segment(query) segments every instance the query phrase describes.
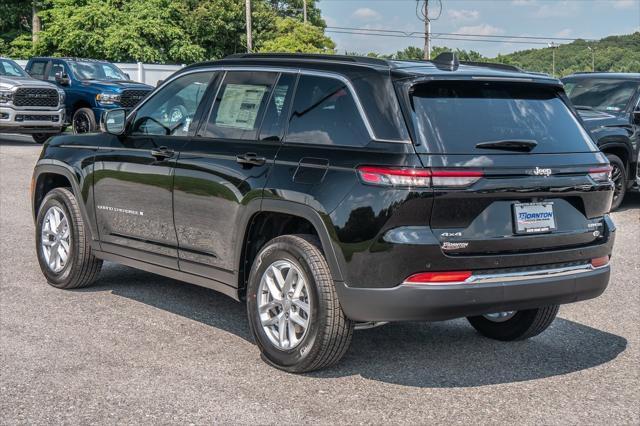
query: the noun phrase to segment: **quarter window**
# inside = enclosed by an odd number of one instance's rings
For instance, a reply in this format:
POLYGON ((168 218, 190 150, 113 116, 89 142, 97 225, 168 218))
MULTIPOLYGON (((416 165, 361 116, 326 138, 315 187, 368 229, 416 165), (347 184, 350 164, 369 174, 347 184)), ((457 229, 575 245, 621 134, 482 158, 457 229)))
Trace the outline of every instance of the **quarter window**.
POLYGON ((365 146, 370 140, 368 133, 350 90, 343 81, 333 78, 306 75, 302 75, 299 80, 294 102, 293 110, 286 139, 286 143, 297 143, 320 144, 344 146, 365 146))
POLYGON ((132 135, 144 135, 185 136, 189 134, 194 116, 212 79, 214 72, 200 72, 186 75, 173 80, 158 92, 137 111, 132 130, 132 135))
POLYGON ((206 130, 206 137, 245 140, 252 140, 256 138, 261 119, 267 106, 271 90, 277 77, 277 73, 255 72, 228 72, 218 91, 208 122, 206 130))

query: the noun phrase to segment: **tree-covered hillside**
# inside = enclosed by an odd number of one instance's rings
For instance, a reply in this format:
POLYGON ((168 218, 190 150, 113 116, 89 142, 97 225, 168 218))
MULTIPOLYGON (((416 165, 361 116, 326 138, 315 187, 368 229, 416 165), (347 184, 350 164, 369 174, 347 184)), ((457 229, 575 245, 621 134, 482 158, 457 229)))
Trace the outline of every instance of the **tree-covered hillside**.
POLYGON ((552 50, 555 50, 556 74, 562 76, 581 71, 592 71, 592 60, 595 60, 595 71, 632 72, 640 72, 640 31, 629 35, 612 36, 593 42, 589 42, 582 40, 577 40, 569 44, 560 45, 556 48, 531 49, 516 52, 506 55, 501 55, 490 60, 494 61, 511 64, 527 70, 548 73, 552 74, 552 50))

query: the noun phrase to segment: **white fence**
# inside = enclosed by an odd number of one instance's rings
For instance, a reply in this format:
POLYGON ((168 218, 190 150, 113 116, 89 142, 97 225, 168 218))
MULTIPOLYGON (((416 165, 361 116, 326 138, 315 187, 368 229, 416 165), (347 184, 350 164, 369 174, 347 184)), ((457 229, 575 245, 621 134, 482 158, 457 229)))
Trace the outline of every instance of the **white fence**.
MULTIPOLYGON (((151 85, 156 87, 157 81, 165 79, 176 71, 185 66, 182 65, 146 64, 139 62, 137 63, 115 63, 116 66, 129 75, 132 80, 151 85)), ((26 60, 16 60, 17 63, 24 68, 28 61, 26 60)))

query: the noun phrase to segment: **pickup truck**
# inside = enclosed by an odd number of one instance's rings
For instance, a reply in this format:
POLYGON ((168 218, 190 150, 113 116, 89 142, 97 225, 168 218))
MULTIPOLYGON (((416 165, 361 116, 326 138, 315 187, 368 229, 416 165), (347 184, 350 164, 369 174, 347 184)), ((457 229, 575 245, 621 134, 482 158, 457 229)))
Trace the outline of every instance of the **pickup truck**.
POLYGON ((116 108, 132 109, 153 90, 152 86, 132 81, 128 75, 110 62, 90 59, 37 57, 29 59, 25 70, 34 78, 50 82, 54 84, 66 93, 66 114, 74 133, 86 133, 98 131, 104 111, 116 108))
POLYGON ((35 142, 42 143, 52 134, 61 133, 64 129, 65 111, 64 106, 65 92, 52 84, 31 78, 16 62, 6 58, 0 58, 0 133, 18 133, 31 134, 35 142))
POLYGON ((627 191, 638 191, 640 187, 639 159, 640 149, 640 73, 597 73, 576 73, 563 79, 567 94, 582 118, 584 125, 602 152, 605 153, 612 167, 612 177, 615 187, 611 210, 617 209, 621 204, 627 191))

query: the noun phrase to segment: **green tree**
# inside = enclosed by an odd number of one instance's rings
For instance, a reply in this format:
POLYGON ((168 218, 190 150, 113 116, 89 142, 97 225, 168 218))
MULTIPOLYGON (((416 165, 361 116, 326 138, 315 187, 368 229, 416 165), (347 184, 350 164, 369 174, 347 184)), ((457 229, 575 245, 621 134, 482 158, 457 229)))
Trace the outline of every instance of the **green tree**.
POLYGON ((335 45, 333 41, 325 35, 322 29, 311 25, 306 25, 299 21, 293 18, 286 17, 284 18, 277 18, 277 28, 275 38, 265 41, 259 50, 262 52, 284 52, 319 53, 335 53, 335 45))
MULTIPOLYGON (((268 2, 280 17, 290 17, 298 20, 303 21, 303 0, 268 0, 268 2)), ((314 26, 324 28, 326 27, 326 23, 322 18, 320 9, 317 8, 316 4, 319 0, 307 0, 307 18, 309 23, 314 26)))

